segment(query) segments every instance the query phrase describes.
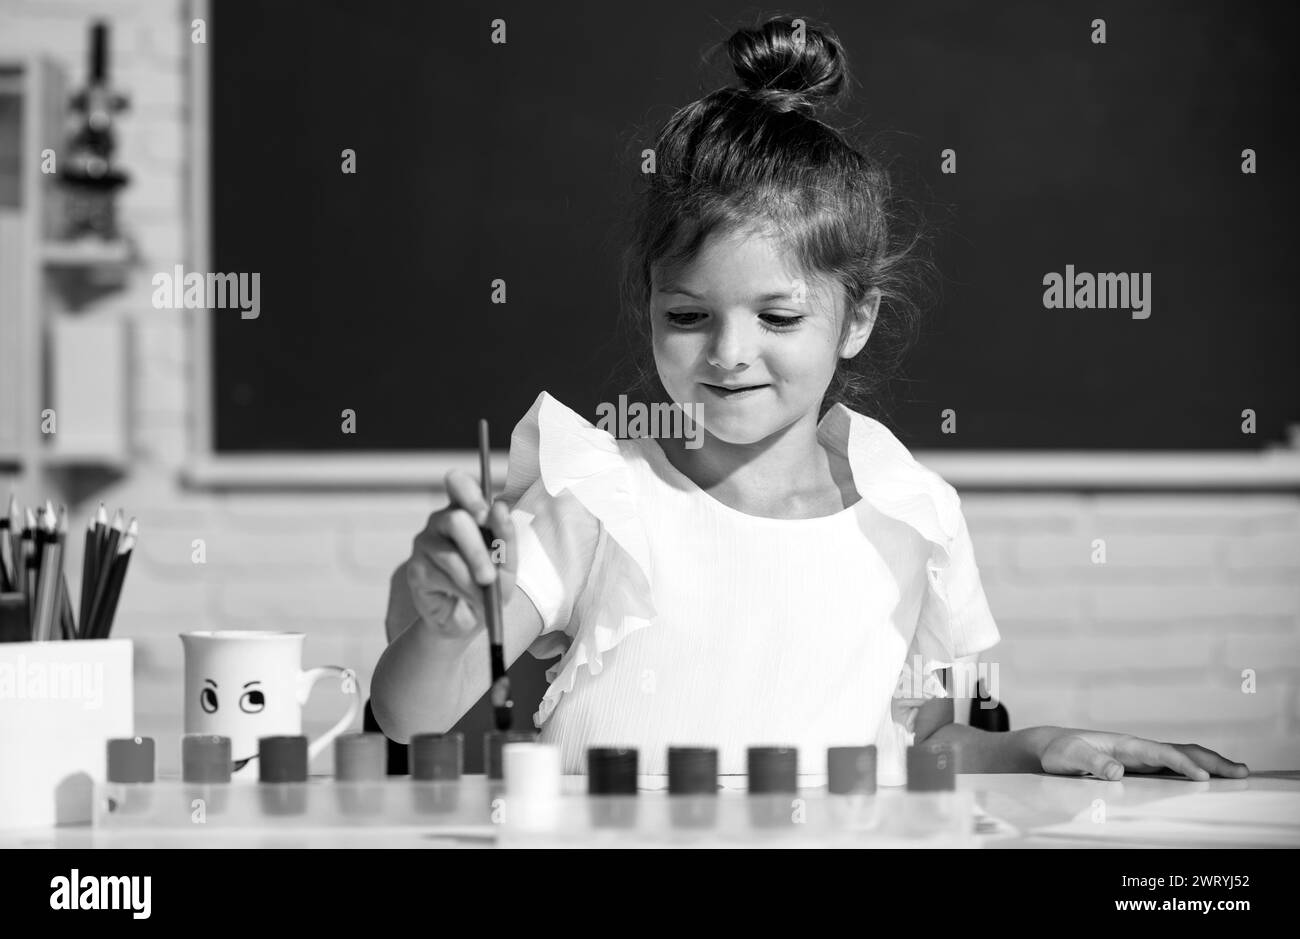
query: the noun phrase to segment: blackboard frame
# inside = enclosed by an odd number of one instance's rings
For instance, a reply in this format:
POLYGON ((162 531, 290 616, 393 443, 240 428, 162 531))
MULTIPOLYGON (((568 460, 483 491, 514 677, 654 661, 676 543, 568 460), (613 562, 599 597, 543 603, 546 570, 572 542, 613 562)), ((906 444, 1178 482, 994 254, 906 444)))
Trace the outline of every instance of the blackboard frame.
MULTIPOLYGON (((1246 452, 1153 450, 1117 452, 968 450, 959 453, 916 449, 913 456, 961 491, 1104 491, 1123 490, 1146 491, 1300 491, 1300 425, 1292 425, 1288 442, 1246 452)), ((305 488, 440 491, 445 474, 454 468, 477 474, 477 454, 467 450, 445 450, 418 457, 407 452, 321 455, 290 452, 265 452, 254 455, 219 453, 214 446, 215 423, 211 390, 214 348, 210 310, 190 310, 188 314, 192 432, 182 480, 199 488, 305 488)), ((190 44, 187 87, 189 160, 186 270, 210 271, 212 218, 210 85, 211 59, 206 44, 190 44)), ((497 486, 504 481, 507 454, 501 450, 493 455, 493 473, 497 486)), ((208 16, 209 0, 190 0, 187 21, 208 16)))

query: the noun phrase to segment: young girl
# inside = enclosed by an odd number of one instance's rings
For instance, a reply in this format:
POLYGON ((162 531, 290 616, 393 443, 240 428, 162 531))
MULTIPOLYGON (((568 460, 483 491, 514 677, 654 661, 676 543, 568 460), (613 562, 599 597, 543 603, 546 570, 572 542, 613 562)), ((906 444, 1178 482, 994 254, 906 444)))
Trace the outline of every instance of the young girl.
POLYGON ((703 439, 615 439, 543 392, 514 430, 504 497, 489 508, 470 475, 448 474, 449 506, 433 514, 392 581, 386 650, 374 675, 372 710, 387 735, 401 742, 422 731, 446 731, 491 684, 481 586, 502 577, 507 664, 527 649, 540 659, 562 654, 534 720, 542 741, 559 746, 565 773, 583 773, 588 745, 636 745, 643 773, 665 774, 668 745, 715 745, 722 774, 744 774, 746 746, 797 744, 804 772, 818 772, 829 746, 876 743, 881 783, 902 783, 906 746, 922 740, 953 744, 965 772, 1043 771, 1105 778, 1170 769, 1195 779, 1247 775, 1246 767, 1199 746, 1159 743, 1126 735, 1048 727, 993 734, 953 723, 953 706, 936 672, 990 649, 998 640, 955 489, 918 463, 884 425, 845 406, 886 377, 914 322, 905 288, 915 280, 914 246, 897 238, 888 174, 813 114, 848 84, 844 50, 832 32, 780 18, 734 34, 725 45, 741 85, 712 93, 680 110, 661 131, 624 270, 624 297, 654 359, 648 388, 698 418, 703 439), (487 524, 505 548, 497 569, 477 526, 487 524), (863 349, 879 354, 864 376, 849 369, 863 349))

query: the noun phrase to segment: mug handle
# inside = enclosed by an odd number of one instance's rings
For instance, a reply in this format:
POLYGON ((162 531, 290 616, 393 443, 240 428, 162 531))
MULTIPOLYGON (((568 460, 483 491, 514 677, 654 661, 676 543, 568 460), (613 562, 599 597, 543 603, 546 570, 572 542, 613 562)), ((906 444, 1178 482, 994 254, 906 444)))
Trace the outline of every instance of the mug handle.
POLYGON ((345 680, 350 679, 354 684, 354 691, 348 711, 333 727, 317 739, 309 744, 308 753, 309 761, 315 758, 336 737, 353 724, 361 710, 361 696, 359 679, 354 670, 338 666, 323 666, 304 670, 300 676, 299 706, 305 705, 315 684, 321 679, 328 676, 335 676, 345 680))

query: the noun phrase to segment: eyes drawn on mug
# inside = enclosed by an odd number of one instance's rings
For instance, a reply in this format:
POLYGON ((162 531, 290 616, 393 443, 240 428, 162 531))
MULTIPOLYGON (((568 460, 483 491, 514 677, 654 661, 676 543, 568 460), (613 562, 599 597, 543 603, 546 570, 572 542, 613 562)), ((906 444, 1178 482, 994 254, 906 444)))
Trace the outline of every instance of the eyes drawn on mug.
MULTIPOLYGON (((243 684, 244 690, 238 701, 240 709, 243 713, 253 714, 260 713, 265 708, 266 702, 264 693, 260 688, 261 680, 254 680, 243 684)), ((200 704, 204 712, 211 714, 215 713, 219 710, 218 683, 209 678, 204 680, 205 686, 200 693, 200 704)))

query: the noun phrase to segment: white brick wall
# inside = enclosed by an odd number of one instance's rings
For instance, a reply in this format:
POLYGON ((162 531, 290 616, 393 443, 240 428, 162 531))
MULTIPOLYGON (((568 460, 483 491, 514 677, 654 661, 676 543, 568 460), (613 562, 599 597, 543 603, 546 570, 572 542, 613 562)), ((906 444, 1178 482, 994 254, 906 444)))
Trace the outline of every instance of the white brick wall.
POLYGON ((1000 685, 1014 726, 1048 723, 1104 729, 1208 746, 1260 769, 1300 763, 1300 579, 1295 576, 1300 557, 1300 503, 1292 497, 1251 495, 977 496, 962 499, 986 591, 1005 640, 985 657, 998 663, 1000 685), (1104 542, 1105 563, 1093 563, 1095 541, 1104 542), (1242 691, 1246 669, 1254 671, 1254 693, 1242 691))
MULTIPOLYGON (((149 276, 183 261, 184 67, 189 29, 178 0, 0 0, 0 44, 44 50, 63 63, 75 88, 84 78, 88 22, 101 15, 112 21, 114 75, 133 101, 120 123, 120 155, 136 181, 123 195, 121 218, 143 247, 144 262, 128 289, 101 306, 130 315, 136 365, 132 448, 138 462, 130 476, 74 505, 78 527, 99 498, 139 514, 145 533, 122 603, 119 632, 137 641, 137 728, 158 738, 161 769, 176 770, 181 719, 180 631, 197 628, 295 627, 308 633, 307 660, 354 666, 365 685, 382 647, 387 578, 435 501, 407 494, 346 495, 197 492, 180 488, 177 471, 185 456, 190 362, 180 313, 151 309, 149 276), (191 543, 204 538, 208 563, 191 564, 191 543)), ((1016 727, 1047 723, 1115 730, 1210 746, 1259 769, 1300 766, 1300 499, 1276 496, 1121 496, 968 494, 963 501, 992 610, 1003 633, 1003 643, 985 657, 999 663, 1001 690, 1016 727), (1256 670, 1255 694, 1241 692, 1243 668, 1256 670), (1105 540, 1106 564, 1092 564, 1093 539, 1105 540)), ((323 685, 307 708, 308 731, 324 730, 342 705, 337 691, 323 685)), ((80 553, 69 558, 74 590, 78 589, 80 553)))

